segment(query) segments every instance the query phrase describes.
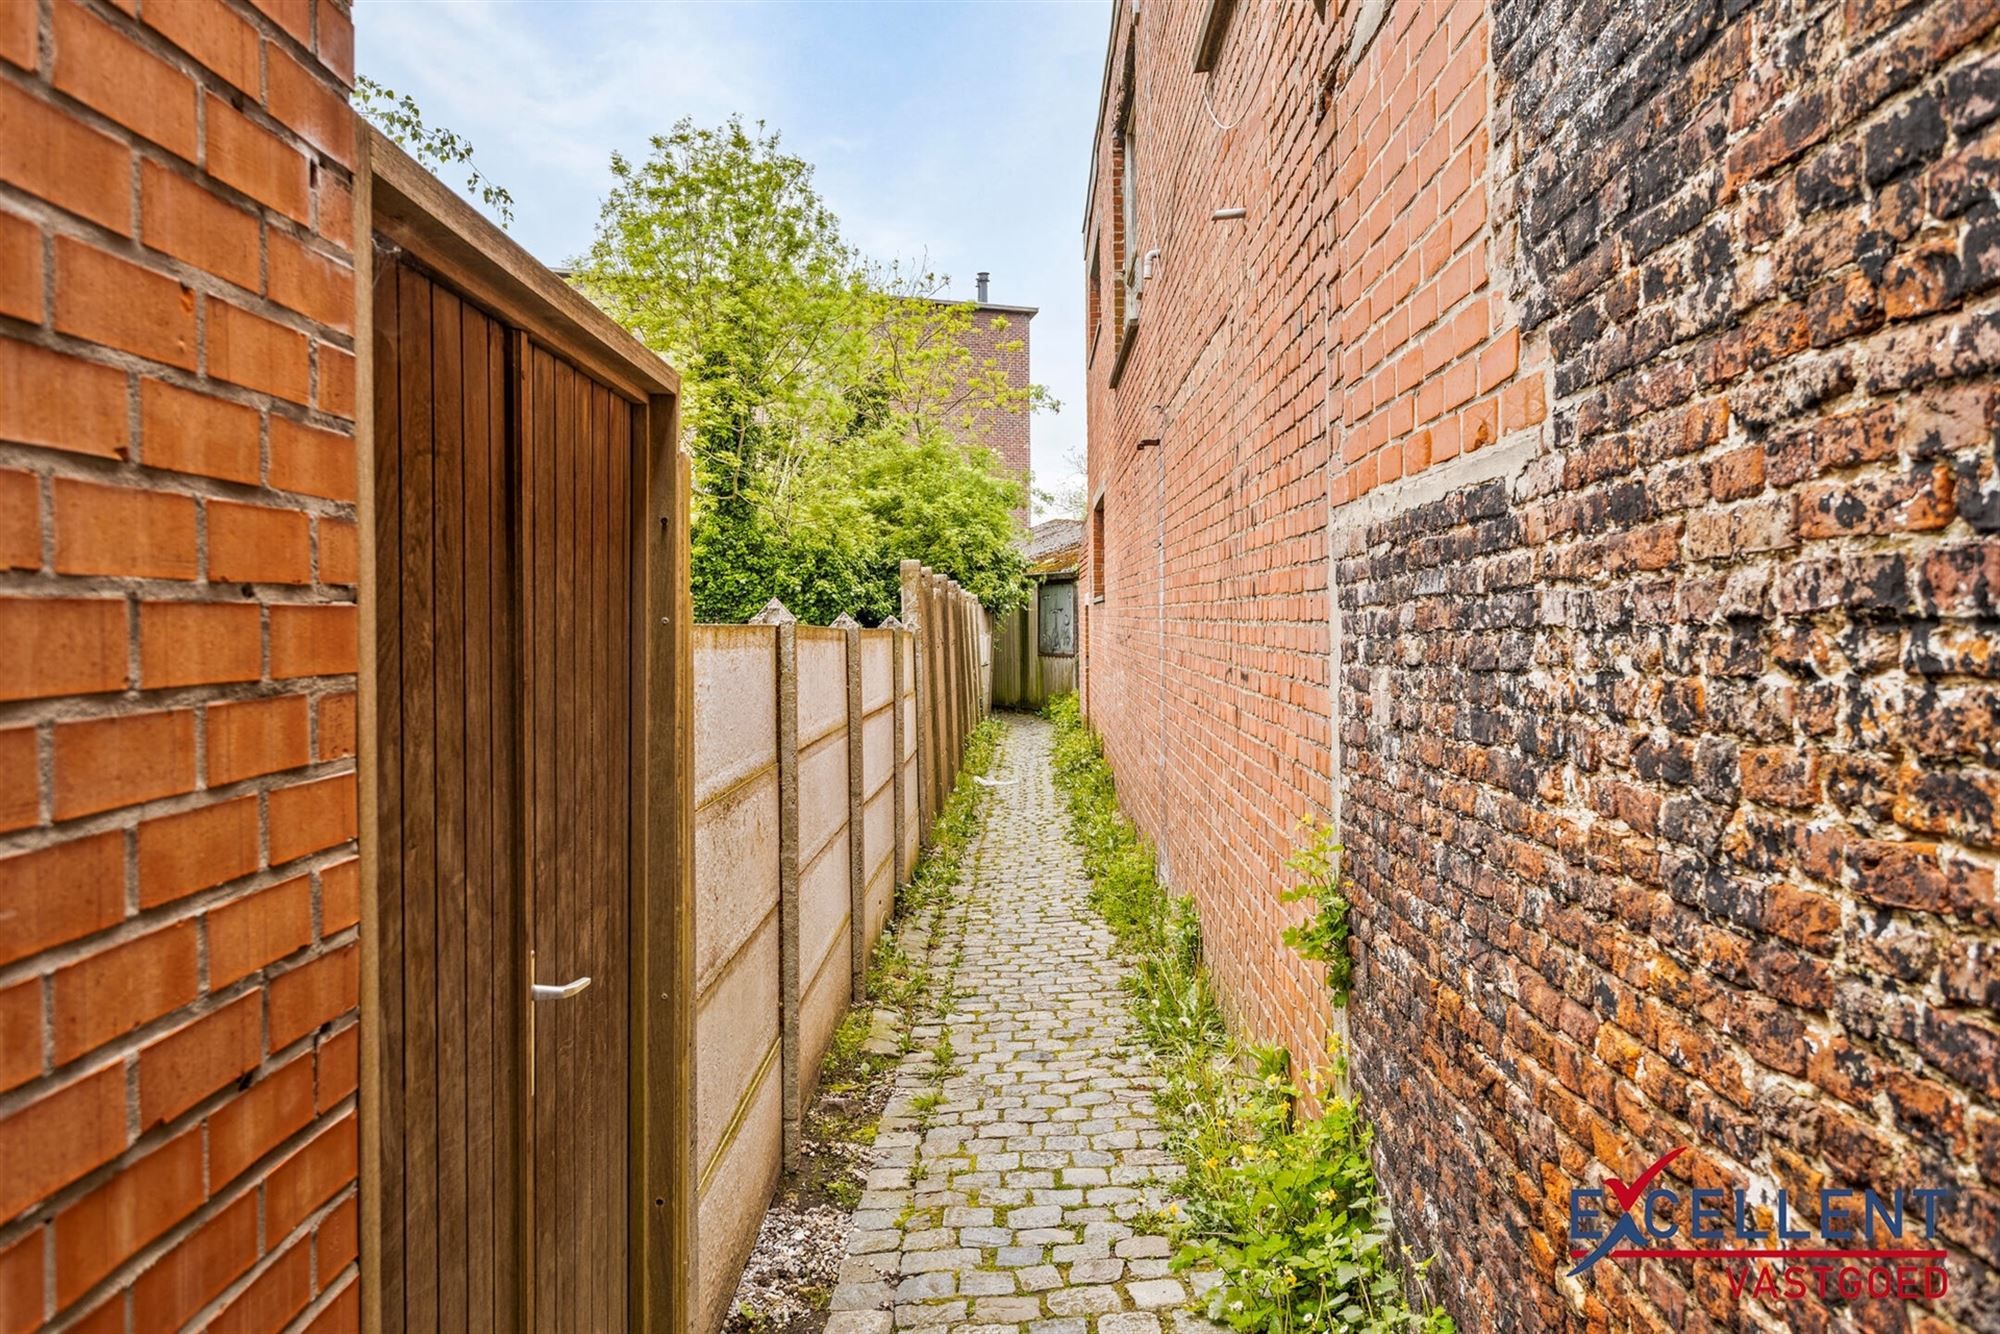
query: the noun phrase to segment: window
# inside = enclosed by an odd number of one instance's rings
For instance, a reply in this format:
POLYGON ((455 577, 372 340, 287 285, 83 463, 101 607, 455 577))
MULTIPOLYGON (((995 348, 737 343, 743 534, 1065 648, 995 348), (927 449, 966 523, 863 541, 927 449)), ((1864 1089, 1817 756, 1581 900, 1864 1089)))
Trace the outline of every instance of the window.
POLYGON ((1101 240, 1093 237, 1088 272, 1088 304, 1087 361, 1094 359, 1102 321, 1102 290, 1100 266, 1101 240))
POLYGON ((1142 289, 1146 277, 1145 248, 1139 234, 1139 156, 1134 49, 1128 44, 1119 113, 1112 144, 1111 182, 1113 239, 1111 259, 1117 285, 1113 315, 1115 350, 1108 378, 1109 387, 1116 389, 1133 344, 1139 318, 1142 289))
POLYGON ((1217 64, 1236 4, 1236 0, 1209 0, 1208 9, 1201 26, 1201 35, 1196 46, 1193 67, 1196 72, 1205 73, 1212 71, 1217 64))
POLYGON ((1038 650, 1042 656, 1074 656, 1076 652, 1076 585, 1072 579, 1051 580, 1041 586, 1038 599, 1038 650))
POLYGON ((1140 298, 1144 279, 1142 251, 1138 231, 1138 155, 1135 114, 1128 96, 1119 142, 1120 206, 1122 245, 1121 265, 1123 284, 1122 325, 1129 329, 1138 319, 1140 298))
POLYGON ((1091 521, 1091 589, 1093 601, 1102 602, 1105 596, 1105 505, 1104 498, 1101 493, 1094 504, 1091 521))

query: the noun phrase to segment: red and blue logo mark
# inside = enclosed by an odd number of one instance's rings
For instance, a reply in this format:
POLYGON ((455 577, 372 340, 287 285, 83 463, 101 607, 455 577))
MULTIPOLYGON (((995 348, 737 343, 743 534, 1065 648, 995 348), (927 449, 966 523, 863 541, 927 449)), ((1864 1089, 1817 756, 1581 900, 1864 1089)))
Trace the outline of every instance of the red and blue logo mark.
POLYGON ((1936 1244, 1938 1215, 1950 1195, 1946 1188, 1824 1189, 1816 1194, 1818 1229, 1793 1226, 1800 1214, 1786 1190, 1776 1191, 1769 1227, 1760 1226, 1758 1210, 1740 1189, 1697 1187, 1683 1191, 1657 1183, 1664 1170, 1686 1149, 1683 1145, 1660 1157, 1629 1182, 1610 1176, 1601 1187, 1582 1187, 1571 1190, 1569 1228, 1573 1278, 1601 1263, 1667 1259, 1738 1262, 1730 1277, 1733 1295, 1786 1300, 1872 1297, 1930 1301, 1946 1294, 1945 1250, 1936 1244))

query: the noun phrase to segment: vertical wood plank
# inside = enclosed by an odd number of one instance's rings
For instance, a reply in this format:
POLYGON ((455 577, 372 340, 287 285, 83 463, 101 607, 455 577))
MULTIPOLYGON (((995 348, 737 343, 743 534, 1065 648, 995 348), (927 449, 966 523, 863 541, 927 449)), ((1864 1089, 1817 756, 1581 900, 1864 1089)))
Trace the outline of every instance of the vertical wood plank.
POLYGON ((581 966, 599 980, 582 999, 589 1003, 576 1009, 580 1027, 579 1082, 589 1100, 578 1123, 583 1225, 579 1258, 584 1300, 578 1304, 583 1329, 607 1329, 603 1275, 608 1238, 604 1163, 607 1113, 622 1113, 622 1099, 607 1109, 607 1069, 603 1056, 612 983, 603 942, 607 934, 606 901, 610 871, 605 855, 604 800, 605 775, 604 716, 607 703, 603 671, 605 586, 604 557, 605 452, 602 446, 603 389, 580 375, 577 428, 583 503, 577 538, 583 576, 578 608, 582 621, 583 689, 579 720, 585 751, 579 789, 584 805, 581 850, 586 876, 581 916, 586 957, 581 966))
POLYGON ((912 796, 917 809, 919 828, 927 828, 929 805, 927 787, 929 772, 929 720, 923 705, 923 693, 928 680, 922 653, 924 640, 920 563, 905 559, 899 566, 901 585, 901 618, 910 631, 913 645, 912 671, 913 679, 912 687, 916 697, 915 720, 917 735, 917 779, 912 796))
POLYGON ((497 1203, 492 1167, 496 1128, 501 1116, 494 1083, 494 1051, 504 972, 495 944, 493 907, 501 895, 494 846, 500 835, 491 801, 504 765, 492 745, 497 682, 494 668, 493 597, 494 549, 491 503, 495 480, 490 435, 496 404, 488 362, 490 322, 469 305, 462 311, 461 352, 464 435, 462 467, 464 642, 465 955, 462 997, 465 1008, 466 1054, 464 1105, 466 1202, 465 1323, 470 1330, 492 1330, 497 1324, 494 1307, 498 1279, 494 1251, 497 1203))
POLYGON ((594 504, 590 423, 591 384, 569 366, 571 392, 565 424, 571 488, 565 543, 570 555, 571 670, 567 674, 570 780, 564 787, 566 868, 561 888, 571 963, 565 978, 589 974, 599 981, 576 1001, 562 1003, 569 1046, 560 1075, 569 1108, 562 1127, 564 1176, 571 1185, 572 1231, 565 1241, 565 1279, 569 1293, 565 1328, 584 1332, 597 1328, 591 1255, 595 1242, 593 1210, 596 1185, 591 1161, 596 1095, 590 1047, 601 981, 593 947, 592 909, 599 882, 593 847, 595 748, 590 726, 595 681, 591 656, 594 613, 591 531, 594 504))
POLYGON ((403 884, 406 943, 404 963, 405 1016, 404 1083, 407 1130, 405 1162, 406 1318, 411 1329, 430 1330, 437 1326, 437 1257, 436 948, 434 741, 434 513, 431 354, 431 284, 406 266, 399 271, 402 343, 400 369, 404 483, 402 596, 403 674, 403 884))
POLYGON ((635 950, 640 960, 633 980, 633 1155, 638 1213, 645 1220, 630 1240, 638 1296, 628 1330, 693 1334, 695 1178, 693 1077, 694 1016, 693 973, 692 613, 689 596, 688 458, 678 447, 677 403, 661 394, 647 404, 633 494, 638 593, 633 605, 635 701, 634 750, 642 756, 633 790, 635 950))
POLYGON ((519 593, 507 610, 509 618, 503 641, 516 656, 513 685, 516 708, 503 713, 518 786, 518 830, 511 857, 512 965, 517 971, 513 1014, 515 1043, 502 1049, 519 1057, 511 1087, 516 1131, 510 1165, 518 1192, 513 1255, 517 1268, 512 1291, 517 1330, 532 1330, 537 1314, 535 1294, 539 1265, 535 1219, 538 1215, 535 1140, 537 1124, 533 1095, 536 1041, 532 1003, 528 999, 530 953, 534 945, 533 858, 536 854, 537 753, 534 738, 538 583, 535 488, 539 483, 541 449, 535 427, 538 401, 531 344, 518 329, 505 334, 509 419, 506 432, 514 445, 506 500, 512 507, 507 549, 511 554, 511 584, 519 593))
POLYGON ((371 1096, 363 1123, 374 1142, 372 1199, 363 1198, 371 1216, 373 1290, 363 1288, 383 1334, 404 1331, 404 1200, 403 995, 401 657, 402 502, 401 498, 400 287, 397 262, 387 255, 377 258, 372 282, 372 439, 360 443, 372 452, 374 576, 371 592, 375 655, 372 693, 374 727, 363 730, 364 764, 376 792, 373 840, 364 844, 374 867, 371 925, 375 1012, 364 1021, 363 1040, 370 1048, 371 1096))
POLYGON ((435 586, 434 797, 436 813, 437 1050, 439 1262, 438 1323, 443 1332, 466 1329, 467 1172, 466 1077, 466 754, 464 466, 465 443, 462 308, 457 296, 439 286, 433 293, 434 582, 435 586))
MULTIPOLYGON (((529 935, 535 955, 536 982, 554 974, 542 970, 562 967, 552 921, 560 823, 557 808, 559 742, 556 691, 557 674, 556 537, 558 472, 554 358, 533 346, 531 386, 535 448, 534 478, 526 499, 534 518, 534 603, 528 630, 533 644, 532 706, 526 718, 527 744, 536 771, 533 851, 528 885, 529 935)), ((558 1163, 552 1149, 560 1129, 556 1097, 543 1086, 558 1075, 556 1024, 530 1001, 534 1046, 533 1102, 535 1276, 533 1329, 552 1330, 559 1328, 558 1254, 553 1235, 559 1231, 562 1205, 558 1163)))
POLYGON ((628 1249, 630 1245, 629 1094, 632 1066, 629 1057, 630 993, 633 980, 626 943, 636 930, 631 911, 632 858, 630 852, 629 791, 634 781, 629 749, 631 693, 629 611, 632 596, 630 514, 636 410, 628 403, 607 393, 610 493, 604 510, 609 529, 607 544, 607 648, 604 677, 613 703, 603 749, 612 777, 605 809, 612 830, 607 850, 615 870, 608 902, 611 928, 604 949, 616 983, 606 1007, 608 1094, 605 1103, 610 1142, 605 1166, 612 1191, 606 1216, 614 1241, 607 1249, 605 1277, 612 1304, 606 1329, 623 1328, 629 1317, 628 1249))
MULTIPOLYGON (((576 798, 579 749, 576 714, 579 673, 576 614, 578 508, 576 418, 577 388, 575 372, 559 358, 555 363, 556 533, 558 557, 554 595, 557 635, 556 711, 558 859, 557 880, 548 887, 556 969, 548 981, 567 982, 582 971, 577 925, 567 891, 580 877, 576 798)), ((558 1209, 557 1332, 576 1331, 579 1294, 575 1266, 582 1185, 573 1156, 580 1099, 570 1076, 576 1065, 577 1029, 574 1007, 553 1003, 542 1007, 556 1032, 556 1054, 545 1089, 558 1112, 554 1140, 548 1147, 555 1160, 558 1209)))
POLYGON ((495 686, 491 696, 495 781, 488 795, 496 836, 492 851, 494 890, 490 900, 493 925, 492 963, 498 984, 493 1050, 495 1141, 492 1155, 494 1328, 497 1334, 512 1334, 525 1328, 521 1295, 532 1272, 529 1229, 522 1221, 531 1216, 530 1173, 523 1168, 529 1146, 523 1110, 527 1095, 523 1058, 526 1052, 525 914, 522 910, 520 860, 526 849, 527 806, 518 746, 520 711, 525 707, 518 636, 525 593, 518 554, 527 547, 519 496, 524 474, 526 437, 519 370, 504 329, 496 321, 487 328, 489 384, 493 408, 488 435, 490 543, 495 686))

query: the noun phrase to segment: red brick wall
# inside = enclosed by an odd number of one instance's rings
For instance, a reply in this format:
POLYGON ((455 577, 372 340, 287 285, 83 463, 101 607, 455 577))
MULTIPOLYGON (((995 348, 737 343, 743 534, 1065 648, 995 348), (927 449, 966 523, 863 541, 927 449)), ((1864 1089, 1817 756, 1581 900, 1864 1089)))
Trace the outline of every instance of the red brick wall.
POLYGON ((355 859, 356 490, 351 232, 351 17, 335 0, 0 1, 0 1154, 0 1331, 57 1326, 140 1331, 214 1319, 219 1327, 355 1327, 358 864, 355 859))
MULTIPOLYGON (((1000 374, 1011 389, 1024 392, 1031 382, 1029 342, 1032 313, 1022 310, 981 307, 972 315, 971 323, 959 340, 973 355, 975 372, 982 375, 1000 374), (1005 346, 1018 342, 1018 347, 1005 346)), ((1027 484, 1031 465, 1030 441, 1031 415, 1027 410, 999 411, 982 409, 973 414, 972 427, 965 437, 992 451, 1001 467, 1027 484)), ((1025 524, 1029 512, 1025 505, 1017 514, 1025 524)))
MULTIPOLYGON (((1339 809, 1357 900, 1354 1077, 1379 1123, 1378 1160, 1402 1227, 1467 1327, 1976 1329, 2000 1309, 2000 947, 1996 634, 2000 632, 2000 393, 1993 143, 2000 114, 2000 11, 1989 5, 1500 0, 1491 9, 1394 3, 1364 41, 1368 5, 1241 7, 1213 78, 1190 69, 1202 3, 1148 0, 1137 30, 1142 247, 1164 251, 1116 387, 1114 329, 1091 352, 1091 485, 1105 489, 1104 602, 1088 608, 1086 695, 1122 785, 1177 883, 1202 899, 1219 978, 1249 1029, 1313 1044, 1325 1000, 1277 942, 1279 866, 1294 812, 1339 809), (1718 1264, 1598 1265, 1587 1282, 1562 1280, 1568 1189, 1634 1170, 1679 1144, 1674 1183, 1770 1191, 1947 1184, 1950 1296, 1932 1307, 1737 1304, 1718 1264)), ((1119 6, 1091 228, 1111 244, 1111 138, 1131 15, 1119 6)))
POLYGON ((1135 26, 1122 6, 1115 21, 1085 252, 1099 254, 1098 326, 1087 331, 1091 495, 1104 491, 1107 599, 1086 611, 1088 699, 1112 752, 1177 884, 1205 902, 1222 980, 1254 1029, 1316 1051, 1323 1038, 1316 974, 1280 946, 1282 859, 1299 840, 1298 820, 1332 813, 1327 508, 1538 425, 1545 417, 1543 372, 1519 373, 1519 321, 1490 284, 1488 31, 1481 6, 1392 5, 1380 27, 1357 37, 1358 4, 1333 23, 1297 7, 1240 13, 1212 75, 1193 72, 1191 55, 1206 5, 1157 5, 1135 26), (1140 167, 1138 237, 1125 237, 1119 125, 1128 96, 1135 111, 1140 167), (1128 345, 1120 347, 1126 248, 1161 252, 1128 345), (1243 207, 1242 221, 1212 214, 1243 207))

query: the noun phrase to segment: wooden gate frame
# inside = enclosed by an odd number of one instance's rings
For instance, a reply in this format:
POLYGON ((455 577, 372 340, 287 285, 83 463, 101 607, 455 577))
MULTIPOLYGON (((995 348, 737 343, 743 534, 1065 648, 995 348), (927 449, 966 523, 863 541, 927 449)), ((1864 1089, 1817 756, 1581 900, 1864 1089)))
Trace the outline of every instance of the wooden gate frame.
MULTIPOLYGON (((360 558, 359 786, 362 925, 360 1189, 363 1329, 382 1330, 381 1182, 384 1168, 377 1115, 384 1076, 379 1024, 382 979, 379 974, 377 695, 374 514, 373 269, 378 231, 477 303, 646 407, 646 443, 633 489, 634 597, 632 636, 632 718, 629 1183, 627 1304, 630 1334, 682 1334, 691 1326, 695 1221, 694 1158, 693 668, 689 579, 689 459, 678 446, 679 375, 357 115, 354 209, 360 558)), ((532 1267, 517 1263, 517 1282, 525 1285, 532 1267)), ((525 1000, 518 1031, 526 1039, 525 1000)))

